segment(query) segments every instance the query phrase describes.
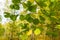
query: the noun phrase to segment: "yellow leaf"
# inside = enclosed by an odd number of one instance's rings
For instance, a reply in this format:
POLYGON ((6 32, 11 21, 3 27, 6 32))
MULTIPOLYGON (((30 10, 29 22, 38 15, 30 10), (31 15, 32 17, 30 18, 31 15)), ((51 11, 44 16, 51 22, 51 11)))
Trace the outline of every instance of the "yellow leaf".
POLYGON ((37 35, 39 35, 41 32, 41 30, 37 28, 37 29, 34 30, 34 34, 37 35))
POLYGON ((33 0, 27 0, 30 1, 32 3, 35 1, 33 0))
POLYGON ((60 25, 58 25, 54 28, 60 29, 60 25))
POLYGON ((27 33, 28 37, 29 36, 32 34, 32 30, 29 30, 27 33))

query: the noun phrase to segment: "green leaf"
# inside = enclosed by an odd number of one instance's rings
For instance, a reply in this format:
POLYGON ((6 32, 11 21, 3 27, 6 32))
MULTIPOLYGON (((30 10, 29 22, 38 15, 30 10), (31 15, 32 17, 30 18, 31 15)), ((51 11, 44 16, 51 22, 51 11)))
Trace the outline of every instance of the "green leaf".
POLYGON ((32 12, 36 12, 37 5, 33 5, 29 7, 28 6, 28 10, 32 12))
POLYGON ((23 3, 23 7, 27 10, 32 12, 36 12, 37 5, 33 4, 29 1, 26 2, 28 3, 23 3))
POLYGON ((55 2, 50 2, 49 8, 54 10, 56 6, 57 3, 55 2))
POLYGON ((23 36, 22 34, 20 38, 23 40, 27 40, 28 36, 25 34, 23 34, 23 36))
POLYGON ((13 0, 11 1, 15 4, 20 3, 21 0, 13 0))
POLYGON ((40 19, 40 23, 44 23, 45 19, 45 18, 41 16, 39 17, 40 19))
POLYGON ((10 18, 13 22, 14 21, 16 20, 18 15, 11 15, 10 18))
POLYGON ((25 9, 27 8, 27 4, 23 2, 22 4, 25 9))
POLYGON ((18 36, 22 35, 22 32, 17 32, 17 34, 18 36))
POLYGON ((21 29, 27 29, 28 28, 27 25, 29 24, 25 23, 25 24, 22 23, 18 25, 21 27, 23 28, 21 29))
POLYGON ((52 32, 48 31, 47 30, 46 35, 51 36, 52 34, 52 32))
POLYGON ((51 2, 55 2, 57 0, 51 0, 51 2))
POLYGON ((60 25, 58 25, 54 28, 60 29, 60 25))
POLYGON ((25 23, 23 27, 22 26, 23 30, 25 28, 27 28, 27 24, 25 23))
POLYGON ((30 1, 27 1, 27 7, 30 7, 32 4, 30 1))
POLYGON ((26 2, 28 3, 23 3, 23 7, 27 9, 26 10, 33 12, 36 12, 37 5, 33 4, 29 1, 26 2))
POLYGON ((4 28, 0 28, 0 36, 4 35, 5 29, 4 28))
POLYGON ((56 31, 52 31, 54 32, 50 31, 52 32, 48 31, 47 30, 46 35, 56 37, 58 36, 58 32, 56 31))
POLYGON ((51 9, 50 14, 51 16, 55 16, 57 14, 52 10, 51 9))
POLYGON ((33 30, 36 29, 36 27, 33 23, 31 27, 33 30))
POLYGON ((57 22, 57 19, 53 17, 50 17, 50 21, 53 22, 57 22))
POLYGON ((38 2, 45 2, 49 0, 47 0, 35 0, 38 2))
POLYGON ((30 28, 25 28, 25 30, 21 31, 25 33, 30 30, 28 29, 30 28))
POLYGON ((33 22, 35 25, 39 24, 39 20, 37 19, 33 19, 33 22))
POLYGON ((41 11, 45 16, 50 17, 50 13, 49 13, 45 10, 41 10, 41 11))
POLYGON ((41 6, 42 8, 47 6, 44 2, 40 2, 39 4, 40 8, 41 6))
POLYGON ((14 9, 14 5, 12 3, 10 6, 11 9, 14 9))
POLYGON ((41 21, 45 21, 45 18, 41 16, 39 17, 41 21))
POLYGON ((6 12, 4 12, 4 17, 9 18, 10 17, 10 13, 6 12))
POLYGON ((23 23, 22 23, 18 25, 20 26, 18 27, 24 27, 23 23))
POLYGON ((42 8, 47 6, 44 2, 48 0, 36 0, 37 4, 41 7, 42 7, 42 8))
POLYGON ((57 21, 60 25, 60 17, 57 21))
POLYGON ((19 8, 19 5, 15 4, 14 7, 14 9, 19 10, 20 6, 19 8))
POLYGON ((32 27, 33 31, 36 29, 40 29, 38 30, 42 31, 45 29, 43 27, 39 26, 32 26, 33 28, 32 27))
POLYGON ((38 27, 42 32, 44 30, 43 27, 38 27))
POLYGON ((56 4, 55 9, 59 11, 60 11, 60 2, 59 0, 56 4))
POLYGON ((56 31, 52 33, 53 38, 54 37, 57 37, 58 35, 58 31, 57 33, 56 31))
POLYGON ((24 15, 20 15, 20 20, 24 20, 25 18, 25 16, 24 15))
POLYGON ((40 0, 35 0, 38 2, 40 2, 40 0))
POLYGON ((33 23, 33 18, 29 15, 31 14, 27 14, 25 18, 27 21, 31 23, 32 21, 33 23))
POLYGON ((11 4, 10 7, 12 9, 19 10, 20 8, 18 4, 11 4))
POLYGON ((48 30, 52 30, 51 24, 48 24, 46 25, 48 30))

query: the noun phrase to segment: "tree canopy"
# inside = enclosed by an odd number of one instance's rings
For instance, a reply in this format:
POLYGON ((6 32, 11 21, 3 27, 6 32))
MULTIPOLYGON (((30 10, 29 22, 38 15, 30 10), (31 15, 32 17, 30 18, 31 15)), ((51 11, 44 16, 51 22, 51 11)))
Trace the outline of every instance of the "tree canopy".
MULTIPOLYGON (((29 40, 29 38, 30 38, 30 40, 32 39, 33 40, 35 39, 35 40, 39 40, 34 38, 34 37, 39 35, 40 36, 40 35, 45 35, 45 36, 47 35, 47 36, 52 37, 52 40, 54 40, 53 38, 60 36, 59 33, 60 32, 60 8, 59 8, 60 7, 60 1, 59 0, 26 0, 24 1, 24 0, 12 0, 12 2, 9 7, 8 10, 10 9, 11 10, 11 12, 6 11, 4 12, 4 17, 8 19, 9 17, 10 21, 7 23, 6 24, 8 27, 7 27, 8 29, 7 30, 9 30, 9 34, 10 34, 10 36, 8 36, 10 39, 15 40, 12 38, 17 37, 18 38, 18 40, 21 39, 21 40, 27 40, 28 39, 29 40), (18 11, 19 10, 22 9, 20 6, 22 5, 23 6, 23 11, 20 12, 20 13, 17 14, 15 11, 18 11), (14 11, 12 12, 12 11, 14 11), (30 37, 28 38, 28 37, 30 37), (8 25, 7 24, 8 24, 8 25), (11 36, 11 37, 10 37, 11 36)), ((9 35, 7 34, 7 35, 9 35)), ((1 18, 0 18, 1 19, 1 18)), ((4 30, 3 30, 4 31, 4 30)), ((1 33, 1 32, 0 32, 1 33)))

